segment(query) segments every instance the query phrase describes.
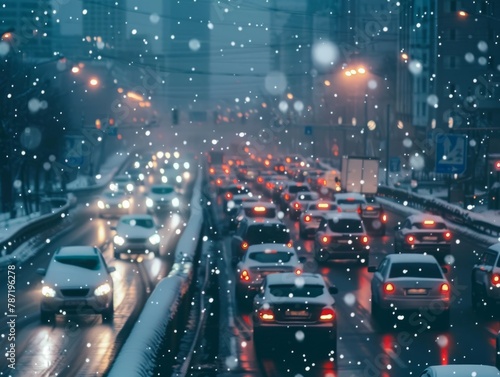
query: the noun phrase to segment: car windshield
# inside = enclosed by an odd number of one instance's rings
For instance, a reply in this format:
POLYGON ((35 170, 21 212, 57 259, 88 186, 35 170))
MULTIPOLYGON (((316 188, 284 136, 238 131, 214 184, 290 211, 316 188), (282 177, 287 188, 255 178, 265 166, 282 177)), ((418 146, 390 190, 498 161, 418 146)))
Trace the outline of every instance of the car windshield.
POLYGON ((285 225, 281 224, 260 224, 258 225, 250 226, 248 230, 246 239, 249 243, 253 244, 266 243, 272 243, 285 244, 290 241, 290 234, 288 229, 285 225))
POLYGON ((157 194, 163 195, 164 194, 169 194, 173 192, 174 190, 174 188, 173 187, 169 187, 165 186, 167 187, 153 187, 151 190, 152 193, 157 194))
POLYGON ((293 194, 300 192, 303 192, 310 191, 308 187, 304 186, 290 186, 289 188, 289 192, 293 194))
POLYGON ((324 286, 320 285, 308 284, 303 285, 287 284, 274 284, 269 286, 270 294, 276 297, 288 297, 286 298, 297 297, 312 298, 321 296, 324 292, 324 286))
POLYGON ((390 269, 389 278, 399 278, 403 277, 416 278, 431 278, 438 279, 442 278, 442 274, 439 266, 435 263, 393 263, 390 269))
POLYGON ((335 219, 330 219, 328 222, 328 227, 332 232, 341 233, 358 233, 363 232, 363 229, 361 220, 353 219, 340 219, 336 221, 335 219))
POLYGON ((98 255, 56 255, 54 260, 56 262, 77 267, 79 267, 90 270, 98 270, 100 267, 100 261, 98 255))
POLYGON ((121 220, 121 223, 124 224, 131 226, 134 226, 146 228, 153 228, 154 224, 153 220, 149 219, 137 219, 133 218, 131 219, 125 219, 121 220))
POLYGON ((256 217, 272 218, 276 217, 276 209, 274 208, 267 208, 263 210, 257 210, 252 207, 253 208, 245 208, 244 210, 247 217, 255 218, 256 217))
POLYGON ((412 226, 418 229, 437 229, 435 230, 441 229, 445 229, 447 228, 445 224, 441 222, 430 221, 424 222, 417 222, 412 224, 412 226))
POLYGON ((248 255, 248 259, 262 263, 286 263, 290 261, 294 253, 283 251, 272 251, 266 252, 268 251, 260 252, 253 252, 248 255))
POLYGON ((355 199, 351 198, 349 199, 339 199, 337 200, 337 204, 342 205, 355 205, 364 204, 365 202, 366 201, 359 199, 355 199))

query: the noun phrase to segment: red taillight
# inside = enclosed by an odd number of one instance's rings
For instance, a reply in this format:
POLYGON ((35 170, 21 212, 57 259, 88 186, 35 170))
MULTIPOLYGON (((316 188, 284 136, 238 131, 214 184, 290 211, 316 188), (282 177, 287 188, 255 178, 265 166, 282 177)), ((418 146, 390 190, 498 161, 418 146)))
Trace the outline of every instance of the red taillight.
POLYGON ((393 293, 395 290, 395 286, 391 283, 385 283, 384 288, 384 292, 387 293, 393 293))
POLYGON ((447 240, 451 240, 452 235, 451 232, 445 232, 444 235, 444 239, 447 240))
POLYGON ((257 181, 259 184, 263 183, 263 178, 261 177, 259 177, 258 176, 257 181))
POLYGON ((442 283, 444 284, 441 284, 440 289, 441 294, 449 294, 450 290, 450 286, 446 283, 442 283))
POLYGON ((250 276, 248 271, 247 270, 243 270, 240 275, 240 279, 244 281, 248 281, 250 280, 250 276))
POLYGON ((215 169, 214 168, 210 168, 209 171, 210 174, 215 174, 215 169))
POLYGON ((242 241, 241 245, 241 249, 243 250, 247 250, 249 246, 248 242, 244 241, 242 241))
POLYGON ((284 198, 286 201, 290 200, 290 196, 287 192, 284 196, 284 198))
POLYGON ((386 223, 387 221, 387 216, 386 214, 382 214, 381 219, 382 223, 386 223))
POLYGON ((405 239, 406 241, 406 243, 410 244, 414 244, 415 240, 415 237, 412 235, 407 235, 405 239))
POLYGON ((307 215, 304 217, 304 221, 306 222, 310 222, 312 219, 313 218, 309 215, 307 215))
POLYGON ((319 179, 317 180, 318 184, 319 185, 326 186, 326 180, 324 179, 319 179))
POLYGON ((295 272, 296 275, 301 275, 303 271, 299 268, 296 268, 294 272, 295 272))
POLYGON ((500 275, 498 274, 492 274, 491 279, 491 283, 497 287, 500 287, 500 275))
POLYGON ((232 193, 228 192, 225 196, 227 200, 233 199, 231 198, 233 197, 232 193))
POLYGON ((360 216, 362 212, 362 211, 361 207, 358 207, 357 212, 360 216))
POLYGON ((288 247, 292 247, 293 243, 291 240, 285 245, 288 247))
POLYGON ((301 203, 295 202, 294 201, 293 206, 295 209, 300 209, 301 205, 299 204, 301 203))
POLYGON ((338 213, 342 212, 342 210, 340 206, 337 207, 337 212, 340 212, 338 213))
POLYGON ((320 314, 320 320, 323 321, 333 321, 335 318, 335 312, 333 309, 329 308, 323 308, 320 314))
POLYGON ((259 312, 259 316, 260 320, 265 321, 273 321, 274 319, 274 314, 272 310, 270 309, 260 309, 259 312))
POLYGON ((216 185, 221 185, 222 184, 222 180, 221 179, 217 179, 216 183, 218 184, 216 185))
POLYGON ((361 237, 361 241, 363 244, 367 244, 369 240, 367 236, 363 236, 361 237))
POLYGON ((322 236, 320 239, 321 243, 325 245, 329 244, 330 240, 331 239, 327 236, 322 236))

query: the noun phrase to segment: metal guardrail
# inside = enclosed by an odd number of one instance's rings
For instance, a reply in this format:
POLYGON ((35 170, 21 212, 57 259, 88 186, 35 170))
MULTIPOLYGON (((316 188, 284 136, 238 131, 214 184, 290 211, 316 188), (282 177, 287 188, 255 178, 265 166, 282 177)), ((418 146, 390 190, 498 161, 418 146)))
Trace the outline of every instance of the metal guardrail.
POLYGON ((459 207, 437 198, 427 196, 423 196, 400 189, 393 188, 385 186, 379 186, 377 195, 391 199, 401 204, 405 202, 407 206, 438 215, 456 224, 465 226, 475 231, 495 237, 500 237, 500 224, 497 225, 474 217, 470 212, 459 207))

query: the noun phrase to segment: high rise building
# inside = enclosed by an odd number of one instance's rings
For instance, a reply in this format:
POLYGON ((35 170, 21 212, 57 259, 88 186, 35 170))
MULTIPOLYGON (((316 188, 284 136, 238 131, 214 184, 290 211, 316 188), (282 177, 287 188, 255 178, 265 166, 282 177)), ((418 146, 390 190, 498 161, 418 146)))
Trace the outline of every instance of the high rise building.
POLYGON ((83 21, 83 35, 89 42, 94 43, 97 48, 101 50, 105 48, 120 50, 126 45, 126 24, 127 18, 126 9, 126 0, 110 2, 89 2, 83 3, 82 17, 83 21))

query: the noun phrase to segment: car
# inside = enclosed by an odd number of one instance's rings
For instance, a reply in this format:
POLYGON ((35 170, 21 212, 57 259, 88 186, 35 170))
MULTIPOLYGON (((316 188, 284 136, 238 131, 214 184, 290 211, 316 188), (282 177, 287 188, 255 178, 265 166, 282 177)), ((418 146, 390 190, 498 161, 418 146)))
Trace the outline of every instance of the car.
POLYGON ((47 268, 40 268, 36 271, 43 276, 41 293, 40 314, 41 323, 55 323, 55 314, 101 314, 103 322, 109 323, 113 321, 114 314, 113 295, 113 280, 110 274, 115 271, 115 267, 108 266, 98 247, 82 245, 83 246, 66 246, 58 248, 54 253, 47 268))
POLYGON ((296 346, 303 344, 312 348, 315 357, 325 357, 335 362, 337 355, 337 313, 334 306, 336 302, 332 296, 338 292, 337 287, 327 285, 322 275, 315 273, 304 273, 299 276, 292 272, 267 275, 254 298, 252 314, 254 348, 258 356, 263 356, 269 354, 268 350, 272 345, 281 348, 286 345, 296 346), (299 339, 298 334, 303 335, 299 339))
POLYGON ((238 264, 236 268, 238 279, 236 282, 236 298, 240 301, 250 298, 259 288, 265 276, 274 273, 292 272, 296 275, 301 275, 304 271, 303 263, 306 261, 304 257, 299 258, 295 249, 286 245, 275 244, 260 244, 250 246, 238 264))
MULTIPOLYGON (((259 197, 253 196, 253 193, 248 193, 244 194, 236 194, 227 204, 226 210, 224 215, 227 229, 229 231, 234 231, 236 228, 239 221, 237 219, 240 213, 242 206, 247 203, 251 203, 255 203, 259 201, 259 197)), ((254 205, 250 204, 248 205, 254 205)))
POLYGON ((408 217, 403 221, 401 225, 395 227, 394 244, 395 253, 427 253, 435 256, 439 261, 443 263, 446 256, 450 254, 452 241, 452 233, 448 228, 442 217, 428 214, 416 214, 408 217))
POLYGON ((134 193, 135 187, 135 182, 133 178, 129 175, 128 174, 124 174, 122 175, 118 175, 114 177, 109 185, 109 189, 114 191, 121 190, 122 190, 130 194, 134 193))
POLYGON ((149 173, 146 169, 146 165, 142 166, 143 163, 140 158, 139 160, 135 161, 131 166, 129 166, 125 173, 127 175, 135 182, 140 185, 144 185, 146 176, 149 173))
POLYGON ((110 228, 116 232, 113 238, 114 257, 120 260, 121 254, 134 255, 144 254, 153 256, 159 253, 159 249, 161 238, 158 232, 158 228, 152 216, 147 214, 133 214, 120 217, 117 225, 110 228))
POLYGON ((470 376, 479 377, 491 377, 500 376, 500 371, 496 367, 487 365, 463 364, 456 364, 452 365, 445 365, 429 366, 418 376, 423 377, 472 377, 470 376))
POLYGON ((384 236, 386 232, 386 224, 388 220, 388 217, 380 203, 377 202, 375 197, 366 197, 367 204, 360 204, 358 208, 358 212, 364 224, 367 231, 372 235, 384 236))
POLYGON ((156 184, 151 186, 146 198, 146 205, 148 213, 171 211, 178 211, 180 207, 180 202, 179 195, 176 191, 175 187, 171 185, 167 184, 156 184))
POLYGON ((408 318, 410 322, 416 321, 421 310, 429 310, 430 317, 426 315, 425 320, 433 321, 445 328, 449 327, 450 315, 450 308, 451 286, 436 258, 431 255, 419 254, 390 254, 383 258, 378 267, 370 266, 367 271, 374 273, 371 283, 371 294, 372 316, 379 324, 384 325, 389 323, 388 316, 404 316, 409 312, 413 313, 408 318))
POLYGON ((265 182, 268 177, 275 175, 275 172, 271 170, 262 170, 264 171, 260 171, 256 178, 254 182, 254 185, 257 190, 263 191, 265 187, 265 182))
POLYGON ((254 219, 272 219, 281 220, 284 216, 282 212, 279 212, 274 203, 257 200, 258 201, 246 201, 242 203, 239 207, 234 219, 231 230, 235 230, 240 222, 247 218, 254 219))
POLYGON ((358 212, 359 205, 364 205, 368 204, 366 199, 364 195, 359 193, 334 193, 334 200, 335 204, 339 206, 343 212, 358 212))
POLYGON ((228 203, 232 200, 234 195, 248 194, 252 192, 251 191, 250 188, 245 185, 241 184, 232 184, 224 188, 223 192, 221 193, 222 199, 222 206, 223 212, 225 212, 227 208, 228 203))
POLYGON ((322 218, 315 236, 314 245, 314 258, 319 263, 324 263, 331 259, 352 259, 364 265, 368 265, 370 247, 369 242, 369 238, 362 222, 357 213, 347 213, 341 212, 339 213, 331 213, 325 214, 322 218))
POLYGON ((235 233, 232 238, 231 242, 232 258, 233 264, 236 264, 251 245, 257 244, 272 243, 292 246, 289 228, 281 221, 276 219, 266 219, 260 218, 256 219, 246 218, 239 223, 235 233))
POLYGON ((221 194, 229 185, 234 184, 238 182, 238 180, 236 177, 232 177, 229 175, 223 174, 219 174, 215 176, 209 181, 217 195, 221 194))
POLYGON ((122 190, 105 190, 97 201, 97 205, 99 212, 99 217, 118 217, 125 214, 129 214, 132 204, 132 200, 129 194, 122 190))
POLYGON ((294 200, 290 203, 288 208, 289 212, 290 219, 294 221, 298 221, 301 215, 303 210, 307 207, 309 203, 313 202, 317 202, 319 198, 319 194, 315 192, 303 192, 296 195, 294 200))
POLYGON ((305 239, 315 235, 317 231, 323 215, 331 212, 333 213, 337 213, 341 212, 340 208, 335 203, 331 201, 320 200, 318 201, 308 203, 304 210, 301 214, 299 218, 299 237, 305 239))
POLYGON ((266 195, 276 202, 278 201, 281 194, 286 185, 290 180, 287 175, 273 175, 266 178, 265 177, 264 194, 266 195))
POLYGON ((311 192, 309 185, 304 183, 298 182, 289 182, 283 189, 280 196, 279 201, 281 208, 284 212, 289 210, 289 205, 296 197, 300 193, 311 192))
POLYGON ((500 302, 500 243, 497 243, 490 246, 480 255, 478 263, 473 266, 471 276, 471 286, 472 304, 473 308, 492 309, 500 302))

